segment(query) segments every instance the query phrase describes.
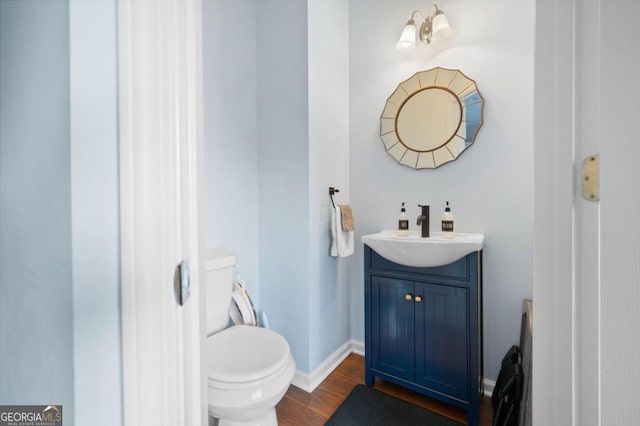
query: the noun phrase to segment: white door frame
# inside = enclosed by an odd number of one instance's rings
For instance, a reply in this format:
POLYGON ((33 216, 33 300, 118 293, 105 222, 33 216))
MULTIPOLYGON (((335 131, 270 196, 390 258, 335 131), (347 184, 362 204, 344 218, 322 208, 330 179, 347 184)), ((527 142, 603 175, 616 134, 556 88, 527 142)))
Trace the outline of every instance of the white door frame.
POLYGON ((204 298, 199 285, 200 219, 200 181, 202 150, 202 99, 201 0, 174 0, 152 1, 119 0, 118 4, 121 231, 121 261, 124 425, 206 425, 206 381, 201 380, 202 360, 200 352, 203 341, 204 298), (173 283, 175 266, 187 258, 191 268, 191 296, 183 306, 177 305, 173 283))

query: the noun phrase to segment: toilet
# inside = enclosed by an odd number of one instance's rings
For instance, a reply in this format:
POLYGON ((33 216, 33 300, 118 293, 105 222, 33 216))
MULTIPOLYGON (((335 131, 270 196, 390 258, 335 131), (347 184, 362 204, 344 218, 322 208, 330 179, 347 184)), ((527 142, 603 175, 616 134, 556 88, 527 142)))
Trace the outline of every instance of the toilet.
POLYGON ((296 367, 287 342, 281 335, 265 328, 242 325, 228 327, 236 257, 232 252, 219 250, 206 251, 204 258, 204 275, 206 290, 207 332, 205 365, 208 377, 208 409, 210 425, 249 425, 258 426, 277 425, 277 420, 275 407, 285 394, 293 378, 296 367))

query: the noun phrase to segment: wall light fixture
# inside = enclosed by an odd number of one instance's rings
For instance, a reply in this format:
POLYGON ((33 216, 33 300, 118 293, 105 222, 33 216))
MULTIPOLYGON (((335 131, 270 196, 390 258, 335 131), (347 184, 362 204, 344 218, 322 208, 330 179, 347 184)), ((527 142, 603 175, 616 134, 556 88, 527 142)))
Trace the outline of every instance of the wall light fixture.
POLYGON ((416 46, 416 25, 414 19, 417 14, 423 22, 420 27, 418 35, 419 40, 427 45, 433 42, 441 42, 452 38, 455 34, 443 12, 434 4, 431 12, 427 18, 419 11, 413 11, 410 20, 406 23, 399 40, 396 46, 396 50, 403 52, 408 52, 414 50, 416 46))

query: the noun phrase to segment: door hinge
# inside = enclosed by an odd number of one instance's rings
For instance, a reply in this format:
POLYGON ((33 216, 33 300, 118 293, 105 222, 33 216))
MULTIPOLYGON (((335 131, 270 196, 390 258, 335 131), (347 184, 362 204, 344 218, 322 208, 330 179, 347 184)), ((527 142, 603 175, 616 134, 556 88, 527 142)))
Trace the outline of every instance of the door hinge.
POLYGON ((600 201, 599 184, 599 154, 593 154, 595 155, 590 155, 585 158, 582 163, 582 195, 585 200, 595 202, 600 201))

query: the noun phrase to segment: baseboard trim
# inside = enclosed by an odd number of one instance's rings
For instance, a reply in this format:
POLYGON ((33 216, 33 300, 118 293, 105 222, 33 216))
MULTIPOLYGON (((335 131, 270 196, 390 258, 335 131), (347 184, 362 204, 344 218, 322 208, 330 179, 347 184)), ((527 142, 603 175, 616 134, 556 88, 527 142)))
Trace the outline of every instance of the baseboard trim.
MULTIPOLYGON (((364 356, 364 342, 352 339, 344 344, 317 367, 312 373, 307 373, 297 369, 291 384, 303 390, 309 394, 327 377, 352 353, 364 356)), ((485 378, 483 379, 484 391, 484 396, 491 397, 495 387, 496 381, 485 378)))
POLYGON ((303 390, 309 394, 352 353, 364 355, 364 342, 351 339, 340 347, 316 368, 312 373, 307 373, 297 369, 291 384, 303 390))
POLYGON ((364 346, 364 342, 352 339, 350 340, 352 351, 352 352, 358 355, 363 356, 364 356, 365 352, 364 346))
POLYGON ((486 378, 485 377, 483 381, 484 387, 484 396, 489 397, 489 399, 492 395, 495 388, 495 386, 496 382, 492 380, 486 378))

